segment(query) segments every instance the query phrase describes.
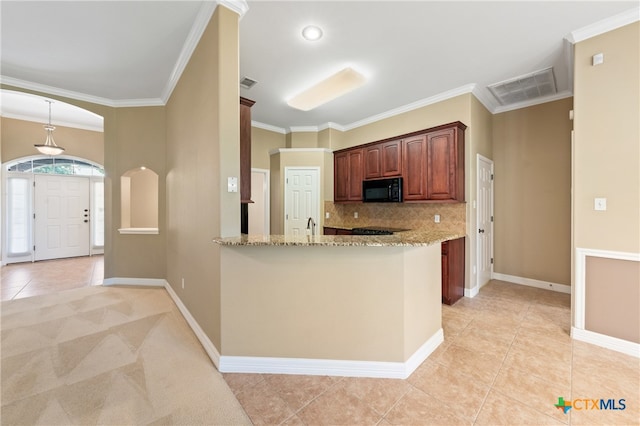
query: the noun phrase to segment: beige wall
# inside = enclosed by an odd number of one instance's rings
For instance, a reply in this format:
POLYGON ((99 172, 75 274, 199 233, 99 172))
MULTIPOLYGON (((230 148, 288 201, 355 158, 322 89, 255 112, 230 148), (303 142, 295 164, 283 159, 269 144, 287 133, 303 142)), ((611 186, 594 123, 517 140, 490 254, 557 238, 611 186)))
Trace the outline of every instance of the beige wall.
POLYGON ((117 230, 121 225, 121 198, 120 177, 130 170, 145 166, 157 173, 159 177, 158 194, 158 204, 164 206, 165 202, 165 109, 161 107, 137 107, 135 108, 116 108, 115 113, 115 123, 113 151, 107 149, 104 155, 113 157, 113 163, 108 172, 112 184, 110 194, 112 198, 113 207, 110 213, 111 226, 107 228, 107 233, 111 234, 111 245, 105 245, 105 278, 165 278, 165 244, 167 231, 165 225, 165 208, 158 210, 159 235, 121 235, 117 230))
POLYGON ((598 333, 640 344, 640 322, 638 316, 640 309, 640 262, 587 256, 586 261, 585 311, 585 329, 598 333))
POLYGON ((269 152, 274 149, 287 147, 286 146, 285 134, 280 133, 255 127, 252 126, 251 163, 252 168, 270 169, 270 161, 271 161, 269 152))
POLYGON ((291 132, 286 135, 286 148, 316 148, 319 146, 318 141, 318 132, 313 131, 311 132, 291 132))
POLYGON ((575 138, 574 161, 574 245, 578 247, 639 253, 640 249, 640 127, 637 120, 640 115, 640 68, 639 63, 640 41, 640 22, 632 24, 576 44, 575 49, 575 118, 574 122, 575 138), (607 198, 607 211, 594 211, 594 200, 597 196, 607 198), (604 52, 604 64, 591 66, 592 55, 604 52))
POLYGON ((214 237, 240 234, 240 193, 226 193, 227 176, 239 176, 239 121, 238 52, 238 15, 219 5, 215 12, 167 104, 167 235, 167 280, 182 301, 217 349, 221 352, 220 311, 220 258, 219 247, 211 242, 214 237), (182 289, 182 278, 186 285, 182 289))
POLYGON ((223 297, 225 302, 222 308, 223 344, 222 356, 284 357, 341 360, 404 362, 441 328, 440 274, 441 260, 439 245, 424 247, 272 247, 222 246, 223 297))
MULTIPOLYGON (((33 145, 44 143, 46 133, 41 123, 1 117, 2 124, 1 129, 1 139, 3 139, 1 158, 5 162, 28 156, 39 155, 33 145)), ((86 159, 102 165, 104 164, 104 136, 102 132, 92 131, 60 126, 55 126, 53 137, 57 144, 65 149, 64 155, 72 156, 86 159)))
MULTIPOLYGON (((631 24, 575 44, 574 97, 573 197, 572 201, 573 249, 583 248, 631 253, 640 253, 640 129, 638 122, 640 109, 640 22, 631 24), (607 199, 607 211, 594 211, 594 200, 597 196, 607 199), (591 66, 592 55, 604 53, 604 64, 591 66)), ((617 301, 610 303, 608 298, 585 305, 585 318, 601 318, 597 325, 599 332, 619 337, 629 326, 625 318, 635 318, 635 324, 640 316, 640 306, 628 306, 627 302, 617 301), (624 304, 628 310, 624 319, 619 316, 624 304)), ((611 285, 610 279, 598 280, 593 271, 587 271, 586 280, 593 292, 608 292, 611 285)), ((572 274, 574 280, 576 272, 574 260, 572 274)), ((619 294, 620 298, 628 298, 629 294, 619 294)), ((587 322, 587 329, 594 324, 587 322)), ((638 286, 637 277, 634 286, 638 286)))
POLYGON ((493 131, 495 223, 494 272, 566 285, 570 285, 571 257, 570 243, 571 237, 571 123, 569 116, 573 103, 572 97, 556 101, 494 115, 493 131))
MULTIPOLYGON (((138 169, 131 173, 128 173, 122 177, 129 180, 130 197, 127 203, 129 206, 129 225, 126 227, 124 217, 122 220, 122 227, 145 228, 158 228, 158 175, 149 169, 143 170, 138 169)), ((123 214, 125 210, 124 205, 126 199, 123 186, 122 200, 123 204, 122 208, 123 214)))

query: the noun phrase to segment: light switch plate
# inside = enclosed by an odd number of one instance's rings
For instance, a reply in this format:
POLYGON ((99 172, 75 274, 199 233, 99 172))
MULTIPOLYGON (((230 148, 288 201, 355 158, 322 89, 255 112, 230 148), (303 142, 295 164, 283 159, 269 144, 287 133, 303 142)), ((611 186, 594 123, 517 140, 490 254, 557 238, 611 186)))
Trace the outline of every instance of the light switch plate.
POLYGON ((594 201, 594 210, 599 211, 606 211, 607 209, 607 199, 605 198, 595 198, 594 201))
POLYGON ((230 193, 234 192, 238 192, 238 178, 236 177, 228 177, 228 192, 230 193))

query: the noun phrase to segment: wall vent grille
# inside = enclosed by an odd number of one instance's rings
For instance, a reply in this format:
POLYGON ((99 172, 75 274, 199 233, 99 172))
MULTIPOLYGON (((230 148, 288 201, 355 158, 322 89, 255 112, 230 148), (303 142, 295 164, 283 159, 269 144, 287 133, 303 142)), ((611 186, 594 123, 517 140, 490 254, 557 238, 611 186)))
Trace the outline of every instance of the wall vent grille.
POLYGON ((546 96, 552 95, 557 93, 555 79, 552 67, 546 69, 540 70, 487 86, 491 92, 496 98, 502 106, 530 100, 546 96))
POLYGON ((240 81, 240 86, 246 89, 250 89, 252 87, 256 84, 257 84, 257 81, 248 77, 244 76, 240 81))

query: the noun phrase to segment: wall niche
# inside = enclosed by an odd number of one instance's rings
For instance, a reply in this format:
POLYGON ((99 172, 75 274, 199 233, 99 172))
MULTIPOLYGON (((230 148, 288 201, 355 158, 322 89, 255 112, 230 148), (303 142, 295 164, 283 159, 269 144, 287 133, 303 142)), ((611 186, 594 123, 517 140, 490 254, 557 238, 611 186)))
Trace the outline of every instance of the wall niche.
POLYGON ((158 221, 158 174, 152 170, 143 166, 128 171, 123 174, 120 179, 121 187, 121 226, 119 230, 121 234, 159 234, 158 221))

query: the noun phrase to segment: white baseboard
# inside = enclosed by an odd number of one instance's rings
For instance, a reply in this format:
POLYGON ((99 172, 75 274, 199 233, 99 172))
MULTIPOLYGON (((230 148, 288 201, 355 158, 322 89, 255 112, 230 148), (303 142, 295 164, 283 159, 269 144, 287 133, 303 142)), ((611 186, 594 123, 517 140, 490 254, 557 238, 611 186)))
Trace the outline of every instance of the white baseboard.
POLYGON ((465 288, 464 291, 464 296, 467 297, 472 298, 478 295, 479 291, 479 287, 477 286, 472 287, 474 288, 469 289, 465 288))
POLYGON ((172 288, 169 283, 165 281, 165 288, 187 322, 202 345, 205 351, 218 370, 222 372, 221 367, 221 356, 215 346, 193 317, 172 288))
POLYGON ((164 287, 169 283, 164 279, 137 278, 116 277, 104 279, 102 285, 107 286, 113 285, 132 286, 145 286, 160 287, 164 287))
POLYGON ((640 358, 640 344, 613 337, 590 331, 572 327, 571 332, 571 337, 574 339, 599 346, 639 358, 640 358))
POLYGON ((225 373, 250 373, 273 374, 322 375, 353 377, 386 378, 406 379, 443 341, 443 332, 441 328, 419 348, 406 362, 389 362, 337 360, 291 358, 255 357, 233 356, 220 356, 220 362, 219 371, 225 373))
POLYGON ((544 281, 521 277, 504 274, 493 272, 492 275, 492 279, 494 279, 511 282, 512 283, 554 291, 569 294, 571 294, 571 286, 544 281))

